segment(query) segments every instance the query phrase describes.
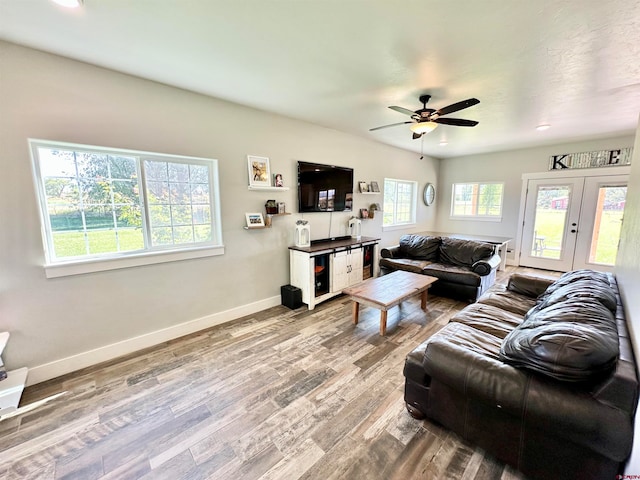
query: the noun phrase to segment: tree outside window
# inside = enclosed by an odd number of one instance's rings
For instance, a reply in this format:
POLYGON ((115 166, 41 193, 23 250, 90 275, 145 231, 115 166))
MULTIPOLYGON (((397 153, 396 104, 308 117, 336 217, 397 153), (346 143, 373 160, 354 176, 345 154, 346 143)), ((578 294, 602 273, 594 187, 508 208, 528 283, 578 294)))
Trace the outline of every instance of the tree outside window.
POLYGON ((504 186, 504 183, 460 183, 458 184, 453 184, 452 194, 451 217, 462 217, 501 218, 504 186))
POLYGON ((97 147, 38 141, 31 142, 46 241, 46 252, 49 263, 87 258, 108 257, 145 253, 151 251, 221 244, 219 217, 212 189, 217 187, 217 166, 214 160, 130 151, 111 150, 97 147))
POLYGON ((388 227, 392 226, 414 224, 416 221, 416 212, 417 182, 410 181, 384 178, 384 185, 383 212, 383 226, 388 227))

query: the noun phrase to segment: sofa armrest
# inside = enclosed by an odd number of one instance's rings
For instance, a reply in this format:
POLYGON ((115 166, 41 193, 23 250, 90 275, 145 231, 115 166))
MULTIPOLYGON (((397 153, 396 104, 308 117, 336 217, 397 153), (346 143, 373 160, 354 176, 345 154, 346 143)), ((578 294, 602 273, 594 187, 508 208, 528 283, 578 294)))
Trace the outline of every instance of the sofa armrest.
POLYGON ((523 404, 526 394, 528 378, 526 373, 499 360, 496 355, 489 352, 499 349, 501 339, 461 323, 454 322, 447 325, 425 342, 427 344, 424 350, 423 368, 430 377, 445 384, 464 395, 489 405, 494 405, 513 416, 520 417, 523 411, 523 404))
POLYGON ((498 254, 494 254, 494 255, 488 258, 483 259, 476 262, 472 265, 472 271, 478 275, 485 276, 489 274, 492 270, 496 268, 500 265, 501 259, 498 254))
POLYGON ((531 297, 535 298, 542 294, 555 279, 539 276, 515 273, 510 276, 507 288, 508 290, 531 297))
POLYGON ((380 254, 381 258, 401 258, 400 249, 400 245, 380 249, 380 254))

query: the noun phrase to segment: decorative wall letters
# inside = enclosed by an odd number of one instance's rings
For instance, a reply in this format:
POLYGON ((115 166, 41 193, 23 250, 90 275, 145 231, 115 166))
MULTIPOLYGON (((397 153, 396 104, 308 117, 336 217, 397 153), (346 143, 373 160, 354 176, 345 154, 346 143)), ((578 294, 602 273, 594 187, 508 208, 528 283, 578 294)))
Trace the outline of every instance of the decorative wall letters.
POLYGON ((614 166, 630 165, 633 149, 632 147, 620 149, 596 151, 588 152, 552 155, 549 162, 549 170, 575 169, 584 168, 594 168, 614 166))

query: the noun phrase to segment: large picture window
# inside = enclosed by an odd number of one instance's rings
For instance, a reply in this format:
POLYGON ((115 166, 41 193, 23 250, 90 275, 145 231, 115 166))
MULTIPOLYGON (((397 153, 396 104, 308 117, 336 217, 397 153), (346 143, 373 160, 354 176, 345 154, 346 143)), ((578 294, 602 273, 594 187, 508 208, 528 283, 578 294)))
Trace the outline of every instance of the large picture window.
POLYGON ((416 223, 416 216, 417 182, 385 178, 384 183, 383 216, 383 227, 404 226, 416 223))
POLYGON ((501 219, 502 213, 504 183, 458 183, 453 185, 452 192, 451 215, 453 217, 474 218, 478 219, 497 220, 501 219))
MULTIPOLYGON (((57 265, 109 260, 190 251, 188 258, 193 258, 194 251, 201 250, 204 255, 220 254, 222 245, 218 197, 217 162, 211 159, 178 156, 31 140, 31 150, 41 210, 47 265, 57 265)), ((112 264, 105 268, 85 268, 71 273, 117 268, 112 264)), ((179 259, 175 256, 142 263, 179 259)))

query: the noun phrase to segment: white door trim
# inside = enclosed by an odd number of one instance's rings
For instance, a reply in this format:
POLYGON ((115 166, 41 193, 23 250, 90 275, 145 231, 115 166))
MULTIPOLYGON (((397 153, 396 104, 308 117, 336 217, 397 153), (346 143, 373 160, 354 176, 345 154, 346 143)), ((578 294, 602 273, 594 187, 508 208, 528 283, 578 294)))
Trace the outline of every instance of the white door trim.
POLYGON ((544 180, 556 178, 579 177, 591 177, 606 176, 629 175, 631 171, 631 166, 615 166, 613 167, 608 167, 584 169, 569 169, 532 173, 526 173, 522 174, 521 194, 517 228, 516 234, 515 251, 516 255, 515 262, 516 267, 520 265, 520 254, 522 242, 522 234, 525 211, 527 185, 529 180, 544 180))

